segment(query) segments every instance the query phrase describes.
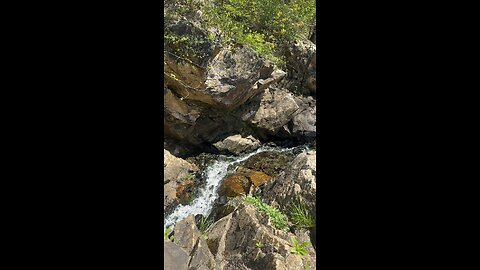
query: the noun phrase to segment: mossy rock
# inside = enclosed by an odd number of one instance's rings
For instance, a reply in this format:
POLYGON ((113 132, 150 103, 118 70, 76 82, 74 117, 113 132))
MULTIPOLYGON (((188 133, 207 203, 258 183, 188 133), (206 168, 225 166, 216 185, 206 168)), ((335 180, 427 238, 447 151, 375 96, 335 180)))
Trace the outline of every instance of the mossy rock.
POLYGON ((270 152, 266 151, 268 152, 263 152, 258 154, 247 160, 243 166, 249 169, 262 172, 269 176, 274 177, 284 170, 289 163, 293 160, 295 156, 289 153, 282 153, 270 152))
POLYGON ((219 195, 222 196, 232 197, 236 197, 243 194, 247 194, 250 188, 251 184, 249 180, 246 176, 237 174, 233 175, 231 175, 226 178, 222 183, 219 189, 219 195))

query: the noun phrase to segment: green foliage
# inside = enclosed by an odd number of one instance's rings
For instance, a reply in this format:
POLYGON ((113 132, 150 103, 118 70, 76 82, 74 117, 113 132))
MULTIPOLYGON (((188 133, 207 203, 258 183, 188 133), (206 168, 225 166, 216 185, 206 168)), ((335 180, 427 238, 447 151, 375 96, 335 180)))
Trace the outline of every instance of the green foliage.
POLYGON ((260 248, 264 246, 264 244, 260 242, 256 242, 256 246, 260 248))
POLYGON ((223 32, 227 42, 233 40, 240 43, 249 45, 261 55, 279 64, 284 63, 278 51, 281 44, 298 39, 300 37, 307 37, 311 29, 315 24, 316 9, 315 8, 315 0, 217 0, 214 5, 206 7, 203 13, 207 16, 208 24, 220 28, 223 32))
POLYGON ((174 240, 174 236, 173 235, 169 237, 168 236, 172 230, 171 228, 168 228, 164 229, 164 239, 168 239, 172 241, 174 240))
POLYGON ((315 227, 315 221, 314 217, 310 214, 310 212, 306 207, 301 197, 300 197, 296 200, 291 202, 290 205, 290 219, 294 224, 296 227, 310 229, 315 227))
POLYGON ((199 222, 199 224, 198 228, 202 234, 203 235, 205 235, 206 231, 210 228, 213 223, 213 220, 208 218, 209 217, 202 216, 199 222))
POLYGON ((284 230, 288 229, 288 222, 287 218, 281 211, 276 208, 269 205, 261 201, 261 199, 256 197, 245 197, 244 200, 245 202, 250 204, 254 206, 256 210, 269 216, 272 220, 272 222, 275 227, 276 228, 280 230, 284 230))
POLYGON ((305 248, 308 246, 308 242, 304 242, 301 244, 299 244, 295 238, 292 238, 292 243, 293 247, 291 250, 291 251, 293 254, 297 254, 303 257, 308 254, 308 253, 305 248))

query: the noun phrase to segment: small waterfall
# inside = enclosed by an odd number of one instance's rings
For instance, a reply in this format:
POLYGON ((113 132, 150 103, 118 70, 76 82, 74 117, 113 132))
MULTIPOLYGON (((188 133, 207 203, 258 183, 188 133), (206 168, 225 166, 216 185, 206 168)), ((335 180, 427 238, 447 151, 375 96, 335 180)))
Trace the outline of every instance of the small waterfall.
POLYGON ((205 216, 209 215, 216 200, 218 196, 217 190, 221 182, 227 175, 235 170, 237 165, 242 162, 259 153, 267 151, 282 152, 293 150, 295 148, 284 148, 262 147, 251 153, 239 156, 226 156, 222 155, 211 165, 204 171, 204 176, 206 180, 206 185, 202 187, 197 198, 196 197, 190 205, 179 205, 171 214, 164 218, 164 229, 169 227, 173 228, 176 222, 181 220, 191 214, 195 215, 200 214, 205 216))

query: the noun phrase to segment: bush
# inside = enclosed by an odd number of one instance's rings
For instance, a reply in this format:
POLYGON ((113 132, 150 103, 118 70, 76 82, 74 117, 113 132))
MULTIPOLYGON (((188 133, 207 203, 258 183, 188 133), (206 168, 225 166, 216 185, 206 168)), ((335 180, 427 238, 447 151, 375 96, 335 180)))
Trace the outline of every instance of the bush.
POLYGON ((302 36, 307 38, 315 23, 316 10, 314 0, 216 0, 212 6, 205 7, 204 14, 207 14, 208 24, 212 26, 219 28, 224 32, 227 42, 232 40, 250 46, 263 56, 277 64, 282 64, 283 62, 280 56, 279 49, 280 45, 286 42, 295 40, 302 36))

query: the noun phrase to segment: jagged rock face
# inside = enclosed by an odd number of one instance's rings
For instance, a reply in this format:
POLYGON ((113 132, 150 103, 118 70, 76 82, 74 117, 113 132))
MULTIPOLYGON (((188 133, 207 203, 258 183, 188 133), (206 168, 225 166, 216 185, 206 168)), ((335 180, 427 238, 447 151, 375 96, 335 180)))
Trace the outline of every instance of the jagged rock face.
POLYGON ((170 154, 170 152, 164 149, 164 210, 169 209, 174 206, 180 203, 180 199, 188 198, 188 193, 189 189, 186 187, 193 185, 193 181, 191 181, 191 173, 198 171, 198 167, 180 158, 178 158, 170 154))
POLYGON ((227 151, 234 154, 238 155, 238 154, 246 152, 250 152, 260 147, 261 145, 260 141, 252 136, 248 136, 244 138, 239 134, 231 136, 226 138, 222 141, 216 142, 218 143, 212 144, 220 151, 227 151))
POLYGON ((311 210, 311 214, 315 217, 316 213, 316 151, 311 151, 299 154, 285 169, 286 170, 279 175, 271 182, 265 184, 263 191, 263 197, 265 201, 279 206, 280 209, 286 209, 289 207, 289 203, 296 199, 298 195, 303 197, 306 207, 311 210))
POLYGON ((206 32, 189 21, 180 21, 169 25, 165 28, 164 43, 164 77, 166 86, 175 91, 178 95, 195 100, 199 100, 206 103, 213 103, 212 98, 204 93, 207 70, 207 66, 213 55, 214 46, 208 38, 206 32))
POLYGON ((286 56, 288 73, 290 74, 289 79, 297 82, 296 86, 297 84, 300 88, 304 88, 308 91, 302 91, 302 89, 291 89, 297 91, 303 94, 307 94, 316 95, 316 45, 312 42, 308 40, 301 40, 296 42, 289 45, 286 49, 285 56, 286 56))
POLYGON ((164 239, 164 270, 188 270, 188 259, 189 257, 187 253, 181 248, 177 245, 170 241, 171 240, 164 239))
POLYGON ((176 223, 175 228, 174 240, 175 244, 182 248, 188 255, 187 262, 189 270, 204 269, 214 269, 215 265, 214 257, 209 249, 206 241, 202 234, 198 229, 195 223, 195 219, 193 215, 189 215, 189 216, 182 220, 176 223))
POLYGON ((225 48, 215 57, 208 72, 207 78, 205 82, 206 86, 206 91, 215 101, 220 108, 229 109, 235 108, 243 104, 246 100, 255 95, 274 81, 273 77, 268 80, 273 71, 273 65, 269 62, 259 57, 250 47, 243 46, 234 48, 225 48))
POLYGON ((296 238, 292 233, 278 230, 269 225, 268 218, 259 214, 251 205, 241 203, 238 209, 217 221, 212 226, 207 232, 208 237, 207 241, 210 251, 215 255, 216 269, 297 269, 302 270, 306 261, 314 269, 316 262, 315 253, 312 247, 307 248, 308 254, 303 259, 299 256, 291 253, 292 245, 291 238, 296 238))

